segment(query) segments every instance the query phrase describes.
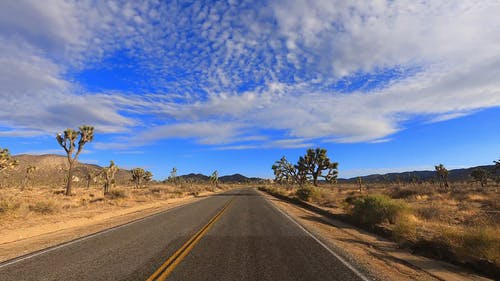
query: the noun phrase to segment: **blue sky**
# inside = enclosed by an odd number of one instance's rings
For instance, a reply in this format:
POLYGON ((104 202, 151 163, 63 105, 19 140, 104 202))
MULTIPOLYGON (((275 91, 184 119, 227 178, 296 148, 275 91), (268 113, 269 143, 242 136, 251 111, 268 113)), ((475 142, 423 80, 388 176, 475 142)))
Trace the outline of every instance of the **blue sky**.
POLYGON ((271 164, 284 155, 293 162, 309 147, 326 147, 332 159, 339 162, 342 177, 397 171, 430 169, 439 162, 450 168, 487 164, 500 157, 500 12, 499 1, 286 1, 0 1, 0 99, 3 105, 0 114, 0 147, 7 147, 14 153, 62 153, 54 137, 56 132, 86 124, 96 126, 96 141, 87 145, 81 161, 106 165, 112 158, 121 168, 143 167, 151 170, 157 179, 165 178, 174 165, 182 174, 192 172, 210 174, 215 168, 222 174, 242 173, 249 176, 272 177, 271 164))

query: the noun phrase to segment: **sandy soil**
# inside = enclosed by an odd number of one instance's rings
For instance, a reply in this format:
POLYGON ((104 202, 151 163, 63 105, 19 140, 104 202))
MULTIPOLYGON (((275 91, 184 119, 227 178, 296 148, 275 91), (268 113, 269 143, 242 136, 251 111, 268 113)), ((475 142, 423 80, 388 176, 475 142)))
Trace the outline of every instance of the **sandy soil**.
POLYGON ((381 280, 450 280, 457 281, 480 280, 491 280, 470 273, 456 266, 443 262, 419 256, 413 255, 409 252, 399 248, 396 243, 387 240, 344 223, 327 218, 292 204, 283 201, 264 193, 261 193, 279 208, 288 214, 312 233, 320 237, 331 247, 346 255, 348 260, 352 260, 366 268, 370 274, 381 280))

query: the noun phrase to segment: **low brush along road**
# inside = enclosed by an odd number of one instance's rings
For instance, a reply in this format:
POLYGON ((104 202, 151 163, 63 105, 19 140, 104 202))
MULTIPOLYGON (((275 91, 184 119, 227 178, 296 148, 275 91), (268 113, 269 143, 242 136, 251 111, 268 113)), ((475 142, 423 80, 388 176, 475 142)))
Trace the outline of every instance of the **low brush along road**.
POLYGON ((368 280, 318 240, 280 211, 255 190, 249 188, 229 191, 128 224, 0 264, 0 280, 203 280, 230 281, 242 280, 368 280))

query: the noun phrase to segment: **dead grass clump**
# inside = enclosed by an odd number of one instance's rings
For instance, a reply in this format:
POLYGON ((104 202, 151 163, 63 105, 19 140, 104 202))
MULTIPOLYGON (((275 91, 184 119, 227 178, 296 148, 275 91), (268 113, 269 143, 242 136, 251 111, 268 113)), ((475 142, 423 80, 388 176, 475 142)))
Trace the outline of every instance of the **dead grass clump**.
POLYGON ((430 221, 434 221, 449 222, 450 220, 450 215, 454 213, 453 212, 448 206, 441 204, 433 203, 433 202, 428 205, 422 206, 415 208, 414 207, 415 213, 419 218, 421 218, 430 221))
POLYGON ((29 212, 30 211, 39 214, 44 215, 51 214, 55 213, 58 209, 58 208, 57 204, 53 201, 49 200, 50 201, 40 201, 33 204, 28 205, 29 212))
POLYGON ((474 259, 485 260, 493 263, 497 266, 500 266, 500 236, 497 234, 500 233, 500 227, 496 226, 475 226, 477 227, 457 228, 447 228, 440 231, 436 240, 443 241, 462 262, 467 262, 474 259))
POLYGON ((125 190, 114 189, 116 190, 111 190, 111 191, 105 194, 105 196, 109 199, 113 200, 114 199, 119 199, 128 197, 128 196, 125 190))
POLYGON ((336 198, 333 192, 333 191, 320 188, 315 188, 311 196, 311 201, 315 202, 321 206, 328 207, 335 207, 336 205, 336 198))
POLYGON ((399 216, 392 228, 392 234, 394 238, 398 243, 403 244, 413 243, 418 240, 418 231, 417 233, 418 220, 413 215, 409 214, 405 214, 399 216))
POLYGON ((464 231, 463 236, 463 243, 460 248, 460 253, 467 255, 471 254, 481 259, 485 259, 491 261, 500 266, 500 236, 498 235, 500 232, 500 228, 491 226, 484 226, 482 227, 468 228, 464 231))
POLYGON ((13 212, 19 209, 21 203, 9 201, 11 200, 2 199, 1 201, 0 199, 0 215, 8 213, 13 212))
POLYGON ((423 195, 430 196, 431 196, 437 193, 434 187, 427 185, 420 185, 422 186, 403 187, 399 186, 393 187, 395 188, 390 189, 389 194, 390 197, 394 199, 403 199, 412 197, 425 196, 423 195))

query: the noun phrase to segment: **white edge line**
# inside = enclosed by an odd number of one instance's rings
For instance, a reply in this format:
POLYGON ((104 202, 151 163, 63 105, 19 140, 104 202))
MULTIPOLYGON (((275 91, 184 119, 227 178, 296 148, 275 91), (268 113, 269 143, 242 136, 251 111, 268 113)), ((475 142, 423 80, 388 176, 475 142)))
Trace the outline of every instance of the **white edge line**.
POLYGON ((0 263, 0 269, 19 262, 41 255, 64 247, 89 239, 102 234, 117 230, 135 223, 141 222, 155 217, 169 212, 174 210, 179 209, 184 207, 209 198, 209 196, 200 200, 177 206, 171 208, 142 218, 103 230, 83 237, 72 240, 44 249, 34 252, 36 253, 29 254, 0 263))
POLYGON ((271 202, 264 196, 263 196, 270 205, 280 212, 280 213, 291 221, 307 234, 311 237, 324 248, 330 253, 334 256, 342 263, 358 276, 360 278, 365 281, 370 281, 370 279, 369 279, 360 272, 353 266, 343 258, 336 253, 332 250, 324 243, 320 240, 304 227, 290 216, 278 207, 276 206, 271 202))

